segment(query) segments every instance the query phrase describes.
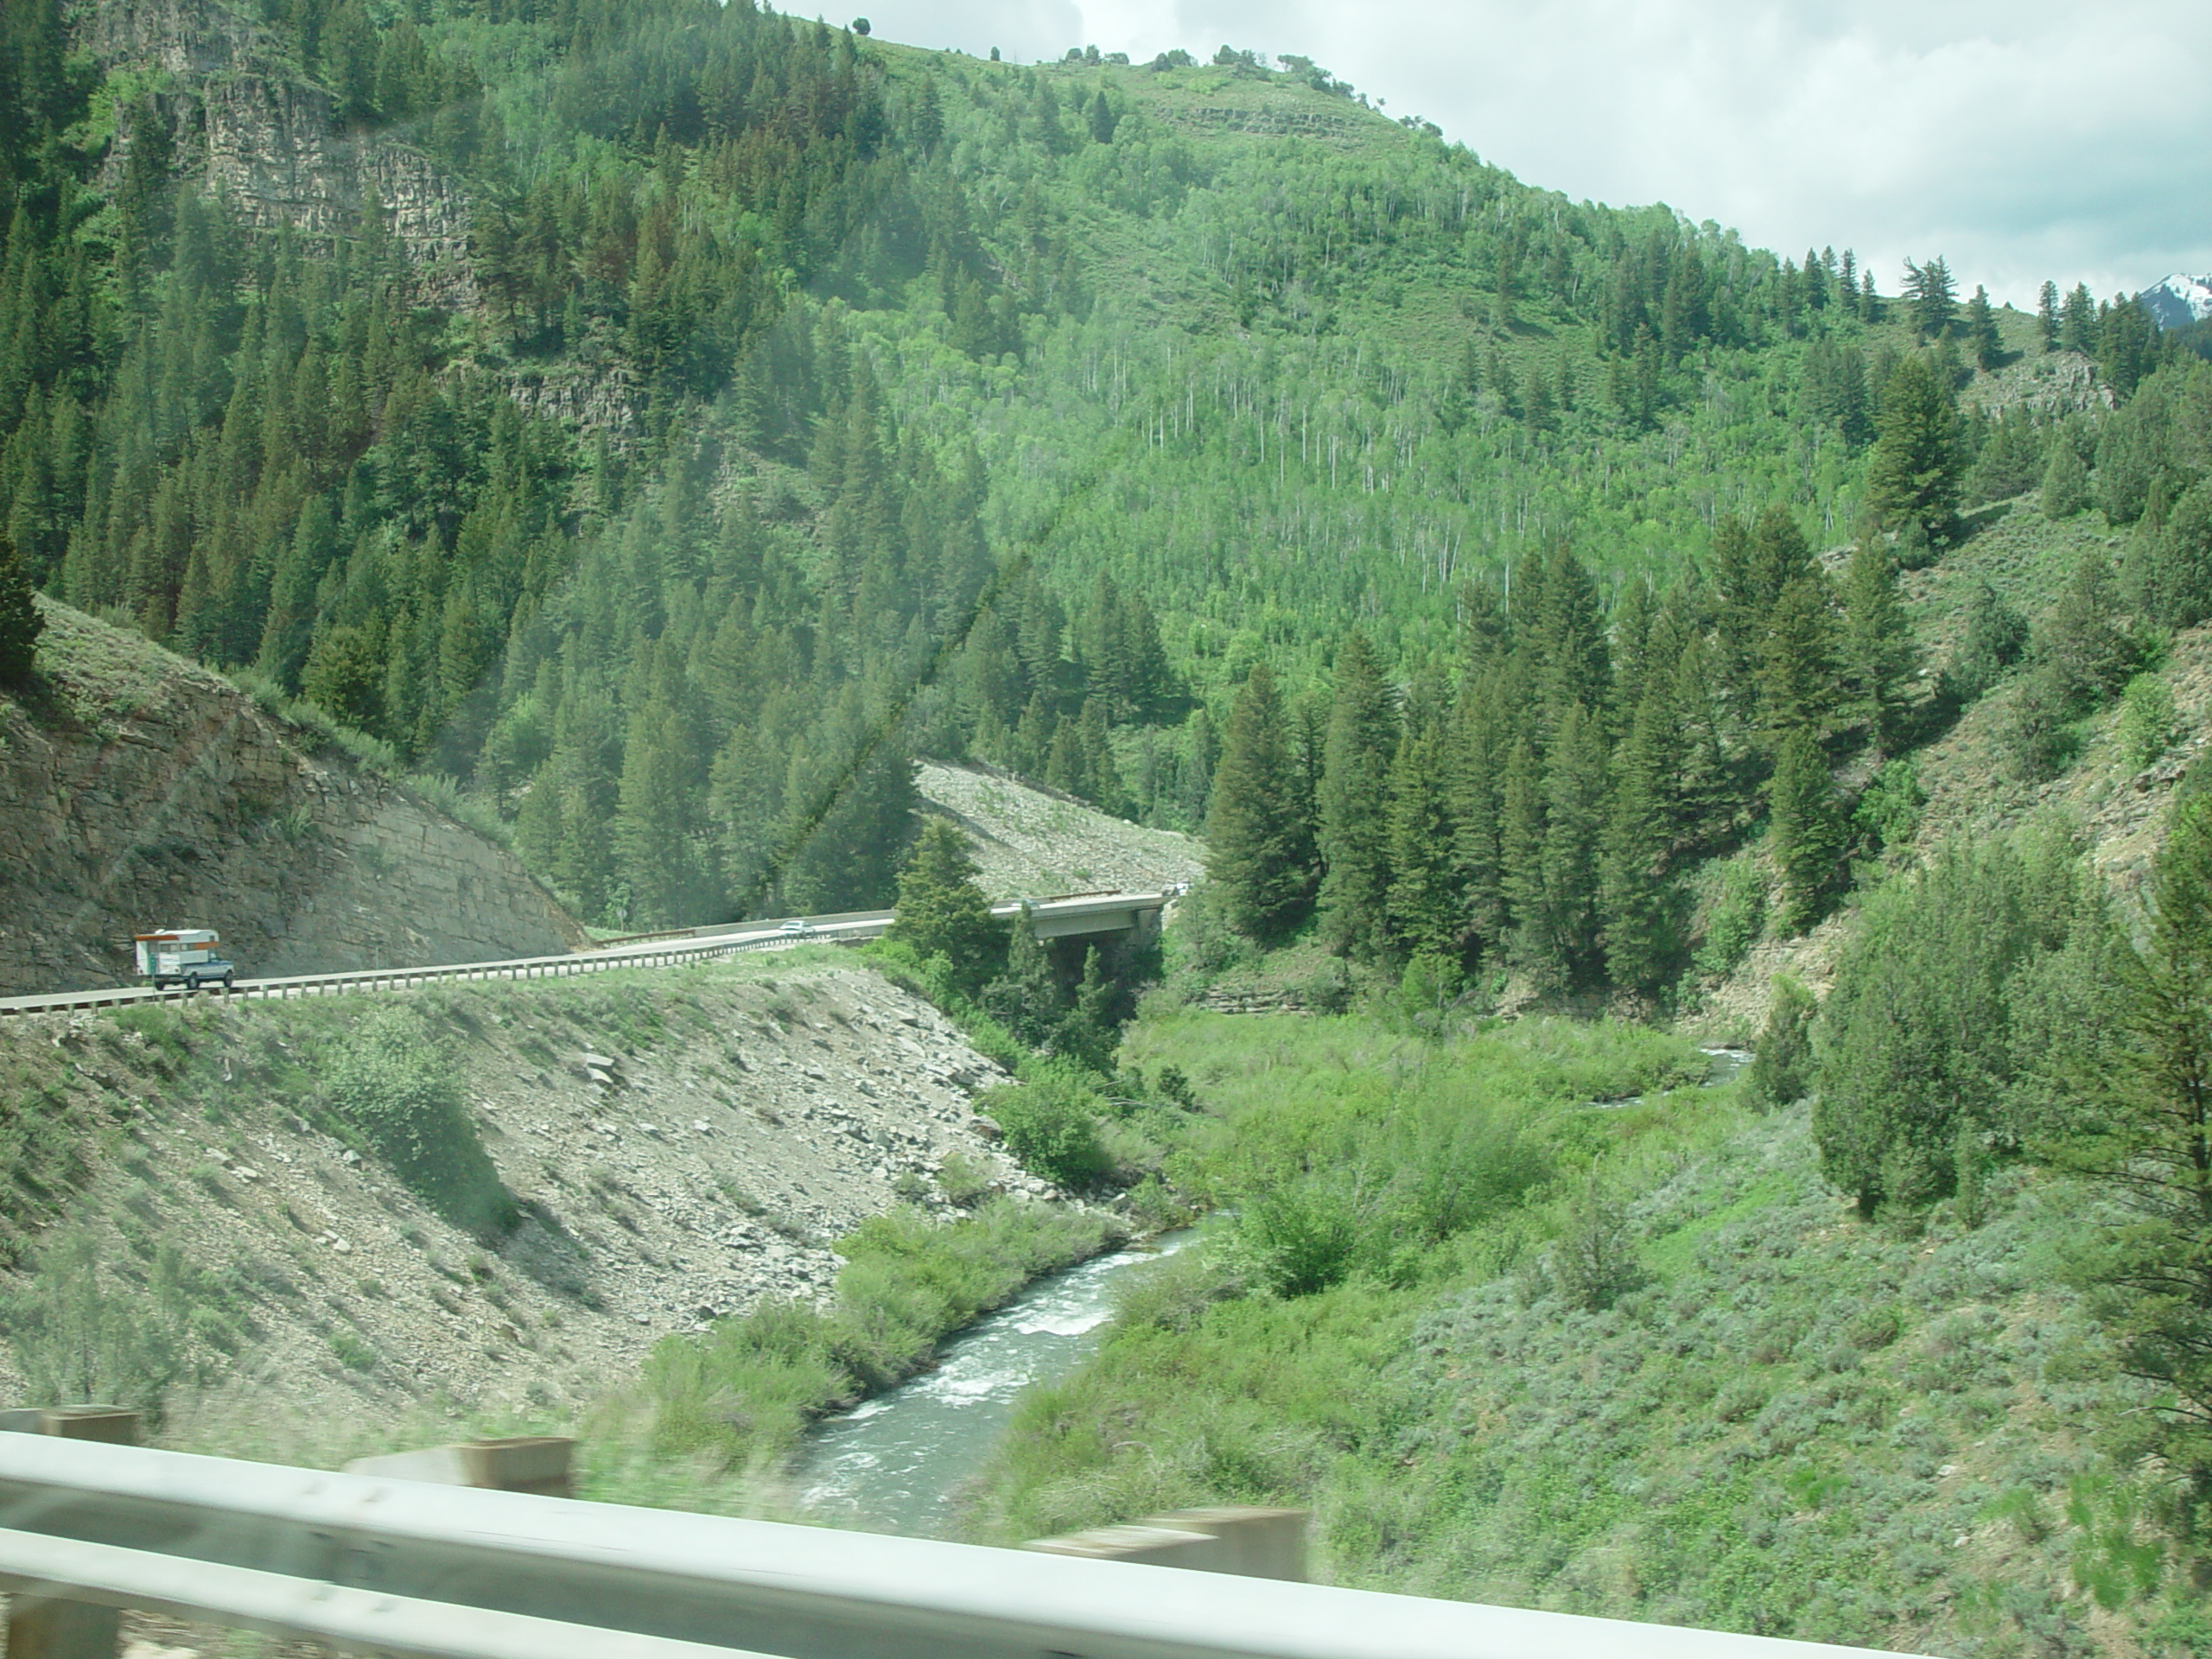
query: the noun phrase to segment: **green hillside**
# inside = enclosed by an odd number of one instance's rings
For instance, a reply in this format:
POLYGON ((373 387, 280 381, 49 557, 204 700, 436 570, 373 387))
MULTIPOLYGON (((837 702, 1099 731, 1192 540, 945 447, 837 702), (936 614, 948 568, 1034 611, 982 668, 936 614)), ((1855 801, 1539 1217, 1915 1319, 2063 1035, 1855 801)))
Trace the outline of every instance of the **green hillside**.
MULTIPOLYGON (((23 678, 29 584, 207 663, 497 819, 522 858, 591 924, 634 928, 908 899, 879 964, 932 993, 1020 1075, 989 1105, 1032 1167, 1157 1224, 1191 1208, 1224 1211, 1215 1236, 1134 1295, 1094 1366, 1035 1402, 978 1492, 977 1528, 1001 1539, 1207 1500, 1311 1503, 1337 1578, 1444 1594, 1973 1654, 2201 1653, 2212 1410, 2212 820, 2200 753, 2212 685, 2212 368, 2128 299, 2048 285, 2036 315, 2000 308, 1941 259, 1872 274, 1847 247, 1767 252, 1674 209, 1569 202, 1376 109, 1304 59, 988 63, 710 0, 182 0, 183 69, 157 69, 129 8, 25 0, 0 25, 0 674, 23 678), (918 759, 985 760, 1130 817, 1206 835, 1209 880, 1179 908, 1163 987, 1117 1039, 1136 987, 987 925, 943 826, 912 861, 918 759), (1689 1020, 1759 1039, 1744 1084, 1701 1089, 1689 1020), (1190 1007, 1224 985, 1276 994, 1312 1017, 1242 1022, 1190 1007)), ((747 1356, 777 1331, 812 1366, 842 1325, 728 1326, 661 1351, 656 1443, 738 1465, 756 1419, 780 1447, 849 1376, 885 1381, 1020 1274, 1001 1258, 878 1357, 747 1408, 747 1356)))
MULTIPOLYGON (((329 132, 442 180, 466 211, 466 270, 410 255, 410 219, 331 200, 335 232, 256 230, 194 123, 235 86, 105 60, 48 0, 12 11, 5 82, 10 227, 0 284, 0 510, 29 575, 50 593, 322 705, 511 818, 523 855, 590 920, 645 924, 883 897, 907 817, 906 755, 976 753, 1156 822, 1199 826, 1231 690, 1263 658, 1293 691, 1321 683, 1342 630, 1359 624, 1397 675, 1451 671, 1470 588, 1506 592, 1515 560, 1569 544, 1608 603, 1636 576, 1669 582, 1704 558, 1724 517, 1782 505, 1818 547, 1853 533, 1885 382, 1923 338, 1972 405, 1993 368, 2042 350, 2034 319, 1881 300, 1847 251, 1779 259, 1669 211, 1568 203, 1382 115, 1304 61, 1012 66, 908 49, 753 9, 664 1, 423 6, 407 17, 353 0, 185 8, 191 27, 329 132)), ((2158 356, 2131 307, 2107 316, 2077 294, 2064 335, 2124 392, 2158 356)), ((2093 400, 2080 374, 2044 389, 2043 417, 2093 400)))
POLYGON ((2171 1493, 2154 1475, 2136 1480, 2113 1432, 2144 1418, 2157 1393, 2117 1371, 2102 1330, 2051 1266, 2086 1218, 2082 1190, 2013 1166, 1966 1198, 1870 1226, 1827 1182, 1804 1108, 1761 1115, 1729 1087, 1681 1087, 1702 1065, 1634 1047, 1625 1031, 1536 1023, 1441 1043, 1362 1019, 1277 1021, 1185 1015, 1139 1027, 1131 1058, 1185 1067, 1214 1113, 1178 1158, 1185 1175, 1245 1205, 1236 1221, 1130 1289, 1102 1355, 1071 1380, 1033 1394, 978 1494, 973 1526, 1004 1541, 1203 1503, 1298 1503, 1315 1509, 1319 1555, 1337 1583, 1936 1654, 2202 1653, 2206 1637, 2182 1548, 2154 1522, 2171 1493), (1424 1168, 1489 1168, 1447 1216, 1393 1161, 1392 1140, 1427 1141, 1424 1168), (1414 1104, 1394 1118, 1342 1081, 1348 1072, 1414 1104), (1629 1104, 1587 1103, 1634 1088, 1649 1091, 1629 1104))

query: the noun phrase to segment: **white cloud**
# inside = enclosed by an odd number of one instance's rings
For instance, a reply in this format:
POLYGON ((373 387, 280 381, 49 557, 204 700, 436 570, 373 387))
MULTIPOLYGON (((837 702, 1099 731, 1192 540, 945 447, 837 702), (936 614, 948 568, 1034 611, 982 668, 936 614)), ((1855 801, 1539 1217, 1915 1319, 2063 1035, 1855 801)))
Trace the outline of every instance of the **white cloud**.
POLYGON ((971 0, 944 6, 900 0, 870 13, 881 36, 1033 60, 1088 42, 1144 56, 1176 44, 1205 54, 1218 44, 1313 55, 1397 114, 1418 113, 1530 183, 1618 205, 1657 200, 1739 229, 1751 242, 1797 254, 1808 245, 1855 246, 1893 292, 1905 257, 1944 254, 1963 280, 2024 305, 2044 277, 2087 281, 2100 295, 2143 286, 2175 270, 2212 270, 2212 9, 2122 0, 2097 9, 2041 0, 2001 10, 1959 0, 1866 0, 1866 3, 1754 3, 1752 0, 1481 0, 1445 6, 1395 0, 1357 5, 1216 0, 971 0))

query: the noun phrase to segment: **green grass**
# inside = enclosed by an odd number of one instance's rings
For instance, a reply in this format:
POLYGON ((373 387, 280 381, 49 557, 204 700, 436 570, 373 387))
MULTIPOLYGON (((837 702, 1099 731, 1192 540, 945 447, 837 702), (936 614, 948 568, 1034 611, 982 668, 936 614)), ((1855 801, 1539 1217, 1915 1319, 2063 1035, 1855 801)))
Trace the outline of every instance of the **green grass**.
POLYGON ((717 1325, 705 1336, 664 1338, 648 1359, 642 1388, 652 1409, 652 1449, 664 1457, 702 1456, 723 1469, 766 1469, 790 1454, 808 1423, 828 1410, 849 1406, 920 1370, 941 1338, 1006 1301, 1036 1276, 1084 1259, 1127 1234, 1102 1212, 1019 1204, 1001 1198, 968 1217, 937 1224, 913 1209, 893 1211, 868 1220, 836 1247, 846 1260, 828 1306, 776 1303, 717 1325))
POLYGON ((1955 1655, 2199 1652, 2166 1545, 2144 1519, 2144 1493, 2098 1449, 2094 1429, 2145 1405, 2055 1271, 2056 1252, 2090 1212, 2079 1192, 2016 1166, 2001 1173, 1978 1227, 1948 1205, 1898 1224, 1868 1224, 1821 1179, 1804 1109, 1758 1116, 1728 1089, 1661 1088, 1692 1062, 1670 1038, 1631 1028, 1536 1021, 1424 1043, 1365 1020, 1229 1019, 1181 1014, 1135 1027, 1124 1058, 1184 1066, 1208 1108, 1169 1164, 1239 1214, 1202 1244, 1133 1280, 1097 1357, 1071 1378, 1029 1395, 979 1487, 970 1532, 999 1543, 1202 1503, 1293 1503, 1313 1510, 1319 1571, 1336 1583, 1623 1618, 1955 1655), (1402 1232, 1310 1294, 1272 1289, 1252 1217, 1267 1195, 1349 1169, 1373 1184, 1411 1124, 1440 1107, 1514 1131, 1543 1167, 1440 1237, 1402 1232), (1610 1306, 1578 1300, 1561 1254, 1609 1204, 1625 1223, 1626 1260, 1610 1306), (1643 1103, 1612 1110, 1577 1103, 1639 1089, 1643 1103))

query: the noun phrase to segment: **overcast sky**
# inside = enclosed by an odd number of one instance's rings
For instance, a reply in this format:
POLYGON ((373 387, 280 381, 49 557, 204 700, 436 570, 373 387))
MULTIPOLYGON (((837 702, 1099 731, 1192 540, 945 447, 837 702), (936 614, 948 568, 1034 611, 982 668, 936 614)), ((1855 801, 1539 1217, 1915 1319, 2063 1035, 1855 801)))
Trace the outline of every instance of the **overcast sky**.
POLYGON ((1806 0, 1763 4, 1744 0, 1480 0, 1319 4, 1311 0, 862 0, 880 38, 1034 61, 1086 43, 1143 58, 1175 45, 1208 57, 1217 45, 1311 55, 1395 114, 1418 114, 1529 183, 1618 206, 1658 201, 1740 230, 1748 241, 1796 256, 1809 245, 1855 246, 1887 294, 1898 289, 1904 258, 1944 255, 1964 285, 2030 308, 2042 280, 2086 281, 2101 297, 2146 286, 2172 271, 2212 273, 2212 6, 2197 0, 1963 3, 1961 0, 1806 0))

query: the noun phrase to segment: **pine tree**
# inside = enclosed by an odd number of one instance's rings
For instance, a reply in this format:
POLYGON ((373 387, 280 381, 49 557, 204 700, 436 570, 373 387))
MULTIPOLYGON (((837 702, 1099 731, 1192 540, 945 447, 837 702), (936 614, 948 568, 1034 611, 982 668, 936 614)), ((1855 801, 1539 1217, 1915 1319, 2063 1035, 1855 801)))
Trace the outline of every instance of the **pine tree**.
POLYGON ((1827 577, 1816 569, 1790 579, 1775 600, 1762 644, 1758 672, 1760 724, 1770 748, 1794 731, 1807 730, 1823 734, 1833 724, 1837 712, 1837 674, 1832 587, 1827 577))
POLYGON ((1949 331, 1956 308, 1955 284, 1946 261, 1939 257, 1919 265, 1908 259, 1904 296, 1911 306, 1915 330, 1923 340, 1940 338, 1949 331))
POLYGON ((2156 1449, 2201 1490, 2212 1474, 2212 804, 2202 796, 2180 806, 2152 875, 2147 937, 2141 949, 2120 950, 2121 993, 2116 1014, 2123 1047, 2113 1065, 2082 1065, 2082 1075, 2097 1080, 2096 1110, 2086 1117, 2082 1161, 2130 1214, 2129 1224, 2106 1233, 2075 1264, 2091 1291, 2091 1307, 2111 1332, 2123 1370, 2179 1398, 2153 1428, 2156 1449))
POLYGON ((1252 668, 1233 705, 1213 783, 1208 823, 1208 874, 1233 927, 1259 939, 1280 940, 1294 931, 1310 912, 1314 888, 1314 836, 1304 804, 1306 791, 1290 738, 1288 716, 1268 667, 1263 662, 1252 668))
POLYGON ((899 732, 881 730, 868 718, 855 691, 817 729, 815 742, 794 749, 784 791, 784 810, 774 837, 782 908, 799 912, 824 912, 887 905, 896 894, 896 871, 910 839, 918 798, 914 784, 915 764, 899 732))
POLYGON ((980 873, 957 827, 944 818, 927 817, 899 874, 896 918, 887 937, 910 944, 921 957, 942 956, 950 963, 955 984, 970 996, 1004 970, 1009 930, 991 915, 988 900, 976 880, 980 873))
POLYGON ((1563 544, 1554 547, 1544 563, 1541 588, 1532 608, 1535 620, 1531 639, 1539 669, 1538 688, 1546 732, 1555 731, 1567 708, 1577 704, 1591 714, 1605 708, 1609 699, 1611 674, 1605 619, 1597 585, 1586 567, 1563 544))
POLYGON ((1812 730, 1802 728, 1789 734, 1781 744, 1769 791, 1774 843, 1782 874, 1785 925, 1793 931, 1804 931, 1825 913, 1847 843, 1843 812, 1826 760, 1812 730))
POLYGON ((2064 350, 2093 357, 2097 348, 2098 318, 2096 305, 2085 284, 2077 283, 2068 294, 2061 307, 2061 342, 2064 350))
POLYGON ((1866 537, 1854 548, 1844 578, 1841 656, 1846 693, 1854 715, 1866 721, 1877 743, 1892 750, 1902 736, 1904 685, 1912 671, 1916 646, 1903 606, 1895 561, 1878 539, 1866 537))
POLYGON ((2139 659, 2137 645, 2119 622, 2119 603, 2112 567, 2099 550, 2084 550, 2058 601, 2037 630, 2034 647, 2039 667, 2050 676, 2054 690, 2066 711, 2077 714, 2099 706, 2120 689, 2139 659))
POLYGON ((1745 1081, 1744 1097, 1758 1109, 1770 1109, 1790 1106, 1809 1091, 1813 1083, 1812 1026, 1817 1006, 1810 992, 1797 980, 1783 974, 1772 981, 1772 1002, 1745 1081))
POLYGON ((2044 281, 2039 292, 2037 316, 2042 351, 2048 353, 2058 348, 2060 332, 2060 299, 2058 288, 2055 282, 2044 281))
POLYGON ((1213 779, 1219 757, 1211 715, 1203 704, 1193 711, 1185 727, 1181 796, 1178 804, 1185 823, 1194 828, 1202 827, 1207 819, 1213 779))
POLYGON ((1477 949, 1494 950, 1502 938, 1504 913, 1501 880, 1502 784, 1509 750, 1510 726, 1501 712, 1498 697, 1499 668, 1493 662, 1463 682, 1451 730, 1447 787, 1452 821, 1452 861, 1465 925, 1477 949))
POLYGON ((2040 505, 2046 516, 2055 520, 2069 519, 2088 505, 2089 482, 2088 471, 2073 443, 2062 432, 2051 445, 2051 455, 2041 481, 2040 505))
POLYGON ((1116 760, 1108 728, 1105 699, 1094 697, 1086 699, 1078 720, 1072 724, 1081 753, 1081 766, 1085 785, 1079 792, 1102 810, 1116 816, 1128 817, 1131 811, 1127 788, 1116 760))
POLYGON ((1886 526, 1918 524, 1934 543, 1948 542, 1956 529, 1955 506, 1961 466, 1958 441, 1958 417, 1951 397, 1924 358, 1916 355, 1901 361, 1883 387, 1875 448, 1870 462, 1866 489, 1866 504, 1886 526))
POLYGON ((646 926, 665 926, 704 920, 695 852, 687 832, 690 794, 683 774, 684 742, 678 717, 664 702, 651 702, 629 721, 612 837, 618 878, 630 893, 630 921, 646 926))
POLYGON ((1965 308, 1964 332, 1977 367, 1986 372, 1993 372, 2002 363, 2003 349, 1996 317, 1985 287, 1979 284, 1965 308))
POLYGON ((1097 947, 1090 946, 1085 949, 1084 968, 1073 1001, 1051 1035, 1052 1052, 1072 1058, 1090 1071, 1102 1076, 1110 1073, 1119 1036, 1112 1010, 1117 989, 1105 974, 1097 947))
POLYGON ((1721 668, 1720 693, 1747 723, 1757 718, 1777 607, 1793 582, 1822 582, 1818 566, 1794 517, 1783 507, 1764 508, 1750 526, 1732 514, 1718 522, 1713 536, 1717 603, 1713 632, 1721 668))
POLYGON ((1570 706, 1560 724, 1546 777, 1544 838, 1540 863, 1542 899, 1540 925, 1527 962, 1541 982, 1554 989, 1578 988, 1595 982, 1602 961, 1599 945, 1600 855, 1605 826, 1607 755, 1599 721, 1577 704, 1570 706))
POLYGON ((23 687, 29 684, 35 669, 37 641, 44 627, 44 618, 37 607, 32 585, 12 543, 0 537, 0 685, 23 687))
POLYGON ((1516 738, 1510 750, 1499 794, 1498 885, 1502 905, 1501 936, 1507 946, 1507 957, 1516 966, 1528 967, 1549 959, 1546 920, 1543 855, 1545 839, 1545 797, 1542 769, 1531 742, 1523 735, 1516 738))
POLYGON ((984 1006, 1000 1022, 1032 1046, 1041 1046, 1058 1025, 1066 1005, 1065 992, 1037 934, 1030 908, 1026 902, 1010 926, 1003 974, 987 986, 983 993, 984 1006))
POLYGON ((1447 752, 1440 687, 1432 686, 1414 699, 1407 714, 1389 775, 1387 859, 1389 882, 1385 905, 1391 955, 1401 961, 1421 955, 1457 956, 1462 925, 1453 871, 1454 830, 1447 804, 1447 752))
POLYGON ((1324 933, 1334 949, 1366 957, 1374 955, 1382 943, 1386 892, 1389 878, 1388 805, 1392 757, 1398 746, 1397 716, 1389 687, 1363 634, 1355 629, 1338 652, 1319 791, 1319 849, 1324 870, 1319 899, 1324 933))
POLYGON ((2145 307, 2134 298, 2121 296, 2101 312, 2098 326, 2097 367, 2099 375, 2117 402, 2125 403, 2159 361, 2160 346, 2158 325, 2145 307))
POLYGON ((1661 988, 1680 951, 1676 909, 1668 868, 1674 840, 1669 791, 1675 766, 1670 688, 1661 683, 1642 697, 1626 736, 1613 756, 1612 781, 1601 856, 1602 931, 1607 977, 1616 985, 1648 995, 1661 988))

